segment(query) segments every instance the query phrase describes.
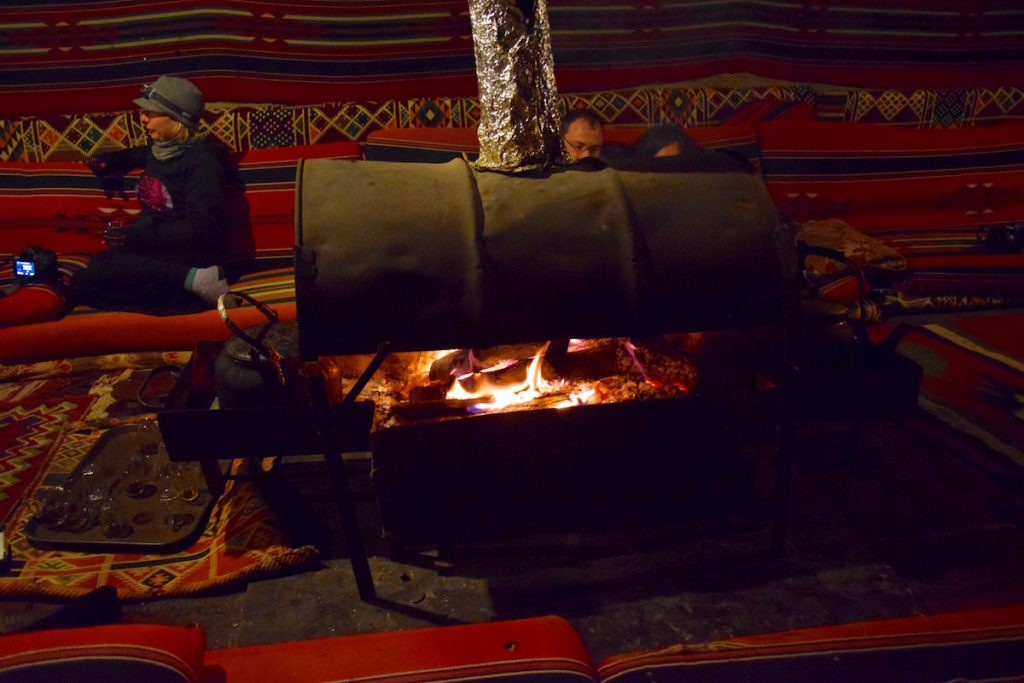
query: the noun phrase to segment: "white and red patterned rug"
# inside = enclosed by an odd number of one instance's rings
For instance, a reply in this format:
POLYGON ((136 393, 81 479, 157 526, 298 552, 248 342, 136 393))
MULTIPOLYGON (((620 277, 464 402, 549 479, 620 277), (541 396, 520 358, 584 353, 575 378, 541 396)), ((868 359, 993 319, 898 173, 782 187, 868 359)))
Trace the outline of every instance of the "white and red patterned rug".
POLYGON ((205 591, 310 566, 319 555, 314 546, 291 547, 267 506, 249 482, 231 481, 222 497, 216 502, 200 538, 190 547, 175 553, 163 554, 74 552, 37 549, 30 544, 23 530, 34 512, 28 503, 46 476, 70 473, 107 429, 153 415, 137 401, 138 390, 152 366, 187 363, 188 353, 149 353, 0 367, 0 525, 4 528, 12 550, 12 569, 0 578, 0 596, 74 598, 106 584, 115 587, 121 600, 194 595, 205 591))

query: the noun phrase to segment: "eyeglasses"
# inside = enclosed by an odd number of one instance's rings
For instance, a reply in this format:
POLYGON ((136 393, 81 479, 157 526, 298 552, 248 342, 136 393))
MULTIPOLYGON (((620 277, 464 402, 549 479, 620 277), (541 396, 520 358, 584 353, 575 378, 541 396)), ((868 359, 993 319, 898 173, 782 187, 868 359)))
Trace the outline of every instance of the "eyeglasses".
POLYGON ((583 142, 570 140, 569 138, 563 137, 565 144, 575 152, 577 156, 582 156, 586 153, 593 157, 599 156, 602 150, 603 144, 598 144, 588 145, 583 142))

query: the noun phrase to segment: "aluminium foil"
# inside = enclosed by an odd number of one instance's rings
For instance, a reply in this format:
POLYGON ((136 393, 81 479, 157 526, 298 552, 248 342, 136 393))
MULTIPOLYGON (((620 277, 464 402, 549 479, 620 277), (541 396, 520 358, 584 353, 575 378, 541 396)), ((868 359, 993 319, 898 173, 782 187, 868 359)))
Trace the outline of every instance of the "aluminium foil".
POLYGON ((476 169, 509 172, 533 170, 562 164, 563 156, 559 127, 560 123, 546 0, 470 0, 469 5, 473 31, 480 103, 482 114, 478 130, 480 154, 475 165, 476 169))

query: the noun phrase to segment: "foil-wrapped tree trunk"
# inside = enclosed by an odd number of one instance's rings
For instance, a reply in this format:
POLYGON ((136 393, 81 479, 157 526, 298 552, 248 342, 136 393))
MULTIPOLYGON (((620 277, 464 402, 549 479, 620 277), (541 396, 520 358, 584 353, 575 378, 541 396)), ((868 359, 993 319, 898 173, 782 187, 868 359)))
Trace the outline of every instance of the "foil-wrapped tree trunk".
POLYGON ((469 5, 473 32, 479 93, 482 115, 478 130, 480 153, 476 167, 483 170, 518 171, 547 167, 560 163, 563 157, 559 128, 559 117, 546 0, 470 0, 469 5))

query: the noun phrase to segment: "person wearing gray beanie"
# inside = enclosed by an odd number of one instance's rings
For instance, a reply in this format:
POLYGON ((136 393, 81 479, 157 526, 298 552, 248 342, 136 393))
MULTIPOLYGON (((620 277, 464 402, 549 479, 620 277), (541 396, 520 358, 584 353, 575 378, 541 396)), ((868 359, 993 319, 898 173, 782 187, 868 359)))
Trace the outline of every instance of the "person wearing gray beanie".
POLYGON ((124 173, 137 168, 143 169, 137 185, 137 197, 143 209, 121 238, 108 240, 109 249, 93 256, 86 268, 73 275, 70 285, 72 303, 110 310, 132 310, 163 315, 215 306, 219 297, 230 290, 224 271, 224 233, 220 218, 225 171, 223 148, 208 142, 200 132, 205 103, 202 92, 187 79, 163 75, 153 83, 143 86, 139 97, 133 101, 140 107, 139 121, 150 143, 146 145, 93 156, 88 163, 96 174, 102 176, 124 173))
POLYGON ((142 86, 142 96, 134 99, 134 103, 143 110, 167 115, 192 130, 198 130, 202 114, 205 109, 205 102, 201 91, 188 80, 171 76, 161 76, 154 84, 142 86))

